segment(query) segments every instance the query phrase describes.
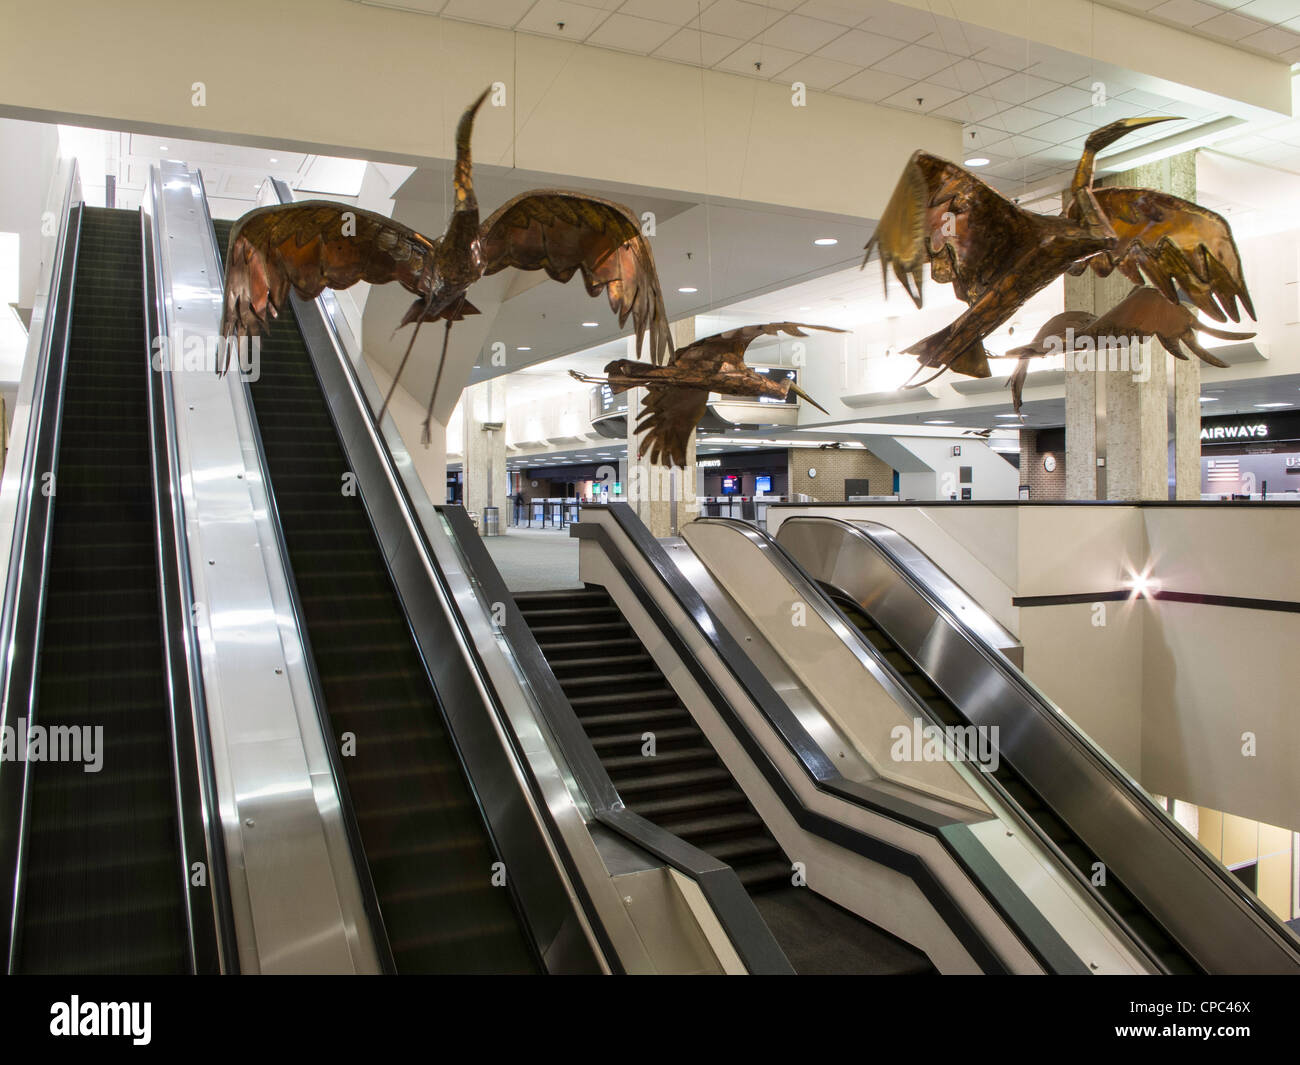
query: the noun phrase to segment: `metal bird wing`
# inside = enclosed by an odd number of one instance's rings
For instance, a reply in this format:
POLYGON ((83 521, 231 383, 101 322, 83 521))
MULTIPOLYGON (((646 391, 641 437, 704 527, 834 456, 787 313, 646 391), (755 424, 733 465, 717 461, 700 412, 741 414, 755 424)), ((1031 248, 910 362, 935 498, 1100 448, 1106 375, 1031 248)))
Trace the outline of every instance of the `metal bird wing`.
POLYGON ((636 333, 638 353, 648 332, 651 361, 660 365, 673 353, 669 324, 651 248, 635 216, 624 206, 580 193, 558 190, 541 190, 521 194, 500 207, 480 226, 481 244, 485 276, 509 267, 525 270, 545 270, 550 278, 566 284, 580 269, 589 295, 596 296, 604 289, 622 327, 631 316, 636 333))
POLYGON ((391 219, 375 213, 329 201, 306 201, 295 204, 262 208, 245 215, 231 232, 226 262, 222 336, 249 336, 263 334, 286 304, 291 288, 305 299, 315 298, 325 288, 344 289, 361 280, 380 285, 394 280, 419 296, 418 282, 435 253, 438 243, 391 219))
POLYGON ((967 170, 920 150, 910 158, 872 236, 866 245, 863 266, 878 249, 886 288, 890 267, 918 308, 922 306, 922 269, 928 262, 933 281, 952 284, 958 297, 970 305, 995 284, 1039 241, 1035 219, 967 170))
POLYGON ((648 452, 652 464, 685 467, 687 446, 690 436, 706 412, 709 390, 685 387, 669 388, 650 388, 639 412, 636 433, 643 434, 638 457, 642 457, 648 452))
POLYGON ((1092 191, 1120 241, 1113 250, 1100 252, 1070 269, 1075 275, 1090 267, 1103 278, 1116 269, 1136 285, 1153 284, 1170 303, 1178 304, 1180 286, 1195 305, 1216 321, 1240 321, 1238 302, 1253 319, 1255 313, 1242 271, 1241 260, 1228 223, 1222 216, 1187 200, 1155 189, 1102 187, 1092 191))
MULTIPOLYGON (((662 376, 644 381, 647 393, 638 416, 637 434, 645 433, 638 458, 649 452, 652 463, 685 466, 687 441, 706 411, 709 393, 755 395, 755 374, 744 365, 745 353, 749 345, 761 336, 807 336, 806 329, 834 332, 846 332, 838 328, 791 322, 778 322, 740 327, 700 339, 676 351, 668 366, 657 373, 662 376)), ((792 385, 796 393, 814 402, 792 385)))
POLYGON ((1208 326, 1199 320, 1191 309, 1179 302, 1172 302, 1161 292, 1146 286, 1135 289, 1119 303, 1099 317, 1085 330, 1076 333, 1076 337, 1090 337, 1100 345, 1130 338, 1156 338, 1165 349, 1179 359, 1188 359, 1182 345, 1203 361, 1218 368, 1229 365, 1212 354, 1202 345, 1196 335, 1199 330, 1221 339, 1244 340, 1254 337, 1256 333, 1227 331, 1208 326))

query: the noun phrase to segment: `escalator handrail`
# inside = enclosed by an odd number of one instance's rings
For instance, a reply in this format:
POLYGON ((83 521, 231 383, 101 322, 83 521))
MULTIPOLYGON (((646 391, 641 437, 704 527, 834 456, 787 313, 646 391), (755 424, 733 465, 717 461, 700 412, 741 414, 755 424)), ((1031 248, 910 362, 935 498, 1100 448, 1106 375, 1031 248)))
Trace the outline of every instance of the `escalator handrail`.
MULTIPOLYGON (((962 867, 988 903, 1008 921, 1028 950, 1051 971, 1086 972, 1080 959, 1008 878, 992 878, 969 861, 965 825, 870 784, 845 779, 767 680, 640 521, 627 503, 605 504, 583 504, 583 510, 610 514, 637 554, 648 564, 753 704, 764 717, 819 791, 933 836, 962 867)), ((651 595, 625 564, 606 529, 595 523, 571 525, 571 535, 603 543, 613 562, 689 669, 789 813, 804 830, 900 870, 912 879, 985 972, 1006 972, 1006 965, 983 933, 954 902, 928 865, 911 853, 806 806, 765 747, 681 638, 651 595)))
MULTIPOLYGON (((217 800, 217 776, 196 630, 193 623, 195 598, 185 526, 172 380, 160 349, 154 349, 159 365, 147 364, 149 441, 164 669, 177 805, 178 841, 182 858, 179 874, 186 907, 191 972, 239 973, 240 964, 225 846, 217 800), (208 906, 190 884, 191 859, 202 856, 207 866, 208 906), (186 810, 197 811, 199 822, 195 831, 186 810)), ((166 295, 170 288, 157 172, 152 170, 145 205, 140 212, 144 278, 144 310, 148 335, 155 343, 172 333, 166 295)))
MULTIPOLYGON (((786 519, 786 523, 817 523, 831 526, 873 550, 964 642, 987 662, 1019 697, 1029 716, 1020 719, 1021 730, 1029 720, 1043 723, 1081 759, 1081 764, 1102 776, 1124 799, 1126 808, 1138 817, 1135 827, 1148 833, 1144 841, 1123 837, 1122 846, 1150 856, 1158 845, 1173 846, 1174 852, 1191 862, 1190 869, 1201 873, 1225 890, 1226 895, 1291 965, 1300 969, 1300 943, 1234 876, 1160 810, 1143 789, 1090 739, 1000 652, 986 646, 977 633, 946 607, 880 539, 848 520, 819 516, 798 516, 786 519)), ((1186 889, 1186 880, 1179 876, 1172 879, 1169 894, 1161 895, 1155 905, 1150 899, 1137 897, 1155 916, 1161 903, 1170 902, 1186 889)), ((1169 927, 1167 919, 1158 922, 1200 964, 1205 964, 1200 955, 1169 927)), ((1088 842, 1089 835, 1080 831, 1080 837, 1088 842)))
POLYGON ((789 973, 794 971, 731 867, 626 808, 530 628, 464 508, 458 505, 435 507, 451 527, 471 575, 489 602, 503 604, 505 617, 499 629, 533 694, 538 710, 595 818, 675 869, 696 881, 749 973, 789 973))
MULTIPOLYGON (((78 178, 74 165, 68 184, 52 268, 45 322, 37 351, 30 415, 18 483, 14 526, 0 625, 0 650, 3 654, 0 677, 0 724, 18 730, 21 717, 29 720, 35 707, 46 587, 56 493, 47 491, 43 473, 56 471, 71 328, 73 294, 84 204, 72 201, 78 178)), ((8 886, 0 895, 0 906, 7 971, 14 972, 19 944, 18 930, 23 894, 22 857, 26 845, 29 762, 0 764, 0 882, 8 886)))
MULTIPOLYGON (((888 662, 883 653, 865 638, 801 564, 770 534, 751 523, 731 518, 700 518, 696 522, 728 528, 742 535, 764 554, 801 597, 836 633, 858 660, 879 680, 881 672, 890 679, 886 689, 907 709, 941 728, 944 724, 924 702, 909 689, 894 666, 888 662)), ((980 782, 995 795, 1000 803, 1014 813, 1018 827, 1033 838, 1040 847, 1055 860, 1057 870, 1093 901, 1129 939, 1129 945, 1157 969, 1165 968, 1158 956, 1147 947, 1142 938, 1035 821, 1021 810, 1020 805, 995 776, 985 773, 980 782)))

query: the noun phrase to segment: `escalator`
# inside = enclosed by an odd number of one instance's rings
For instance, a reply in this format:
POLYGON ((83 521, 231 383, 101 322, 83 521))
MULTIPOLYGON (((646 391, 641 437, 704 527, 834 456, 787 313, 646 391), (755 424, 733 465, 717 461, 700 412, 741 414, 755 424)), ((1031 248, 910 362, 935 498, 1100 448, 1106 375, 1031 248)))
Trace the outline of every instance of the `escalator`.
MULTIPOLYGON (((829 599, 884 658, 903 685, 928 707, 942 726, 967 727, 970 723, 954 703, 933 686, 914 661, 901 650, 854 599, 825 582, 817 582, 829 599)), ((988 775, 994 778, 1020 809, 1052 842, 1087 880, 1093 881, 1095 871, 1102 866, 1101 859, 1058 817, 1005 758, 988 775)), ((1165 933, 1115 875, 1111 874, 1096 889, 1129 928, 1152 952, 1170 974, 1198 973, 1197 965, 1165 933)))
MULTIPOLYGON (((493 883, 498 855, 422 659, 363 499, 349 487, 349 466, 296 318, 285 314, 261 343, 261 376, 251 387, 253 406, 282 533, 332 740, 377 902, 397 972, 509 973, 537 971, 540 963, 508 888, 493 883)), ((217 242, 224 255, 231 223, 216 222, 217 242)))
POLYGON ((885 662, 895 677, 942 725, 996 730, 1000 768, 990 774, 1004 797, 1060 853, 1162 971, 1173 973, 1296 973, 1300 954, 1294 939, 1235 878, 1185 834, 1133 781, 1090 742, 1024 675, 997 641, 1010 635, 946 573, 904 536, 881 523, 798 515, 785 519, 775 539, 743 529, 795 584, 815 583, 885 662))
POLYGON ((87 773, 82 761, 28 761, 19 894, 15 902, 11 968, 28 973, 185 973, 191 968, 187 923, 186 872, 182 856, 167 701, 151 483, 147 401, 150 344, 146 326, 140 217, 137 212, 82 207, 59 442, 54 473, 52 538, 47 568, 36 694, 29 723, 49 731, 63 727, 92 738, 102 728, 101 768, 87 773))
POLYGON ((934 971, 926 956, 792 880, 792 864, 606 591, 596 588, 516 594, 514 599, 604 767, 628 809, 732 867, 797 973, 923 974, 934 971))

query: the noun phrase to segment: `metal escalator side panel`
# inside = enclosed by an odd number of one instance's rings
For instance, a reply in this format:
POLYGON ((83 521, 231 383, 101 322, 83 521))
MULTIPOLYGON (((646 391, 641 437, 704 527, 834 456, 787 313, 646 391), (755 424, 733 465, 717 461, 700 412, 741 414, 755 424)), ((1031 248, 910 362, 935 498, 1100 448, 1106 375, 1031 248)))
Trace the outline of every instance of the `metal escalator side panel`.
POLYGON ((999 652, 987 646, 883 544, 853 523, 831 518, 799 516, 784 522, 775 540, 815 577, 839 588, 856 601, 972 725, 999 728, 1002 755, 1074 833, 1097 854, 1194 964, 1210 973, 1300 972, 1300 945, 1238 882, 1157 808, 1148 796, 999 652))
POLYGON ((216 376, 213 360, 222 297, 220 265, 200 175, 183 164, 169 162, 151 172, 153 216, 159 237, 166 343, 156 354, 167 356, 169 420, 188 568, 177 580, 189 598, 214 776, 213 800, 225 849, 239 970, 244 972, 373 973, 381 969, 340 813, 339 797, 330 782, 326 740, 321 736, 286 583, 240 373, 216 376))
POLYGON ((182 506, 171 379, 156 348, 166 331, 166 279, 161 265, 162 237, 157 217, 156 185, 152 181, 140 213, 145 275, 145 314, 155 360, 141 368, 147 380, 150 464, 154 503, 155 549, 159 576, 164 664, 179 820, 182 871, 192 973, 239 972, 238 948, 217 795, 216 774, 193 615, 195 605, 182 506))

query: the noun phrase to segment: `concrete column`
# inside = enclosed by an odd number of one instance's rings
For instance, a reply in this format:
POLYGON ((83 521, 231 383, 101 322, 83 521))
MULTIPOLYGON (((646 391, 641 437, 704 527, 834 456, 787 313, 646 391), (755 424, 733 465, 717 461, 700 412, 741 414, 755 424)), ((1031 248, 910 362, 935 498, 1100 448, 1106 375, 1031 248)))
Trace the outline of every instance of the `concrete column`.
MULTIPOLYGON (((641 440, 634 430, 646 389, 631 389, 628 393, 629 404, 626 472, 623 477, 627 501, 655 537, 675 536, 684 525, 698 516, 699 507, 697 494, 696 434, 692 432, 686 450, 686 467, 673 469, 652 465, 647 457, 638 460, 641 440)), ((671 324, 674 346, 682 347, 695 341, 695 321, 693 317, 671 324)), ((628 358, 636 359, 635 338, 628 339, 628 358)))
POLYGON ((493 378, 467 388, 462 396, 464 505, 469 512, 481 516, 483 506, 499 507, 502 528, 509 519, 509 504, 506 498, 505 384, 502 378, 493 378))
MULTIPOLYGON (((1092 369, 1080 369, 1077 355, 1066 364, 1066 406, 1067 496, 1073 499, 1105 498, 1162 500, 1168 498, 1168 364, 1172 359, 1157 342, 1141 346, 1149 371, 1138 376, 1133 369, 1133 354, 1115 361, 1105 350, 1095 353, 1092 369)), ((1175 372, 1174 434, 1181 461, 1174 462, 1178 499, 1199 496, 1199 367, 1175 372)), ((1150 187, 1195 200, 1195 154, 1185 153, 1106 178, 1106 185, 1150 187)), ((1118 271, 1103 280, 1089 271, 1077 278, 1065 277, 1065 309, 1102 314, 1123 299, 1133 287, 1118 271)))
POLYGON ((1173 412, 1175 498, 1181 500, 1199 500, 1201 487, 1200 394, 1201 362, 1194 356, 1185 361, 1172 359, 1174 373, 1173 412))

